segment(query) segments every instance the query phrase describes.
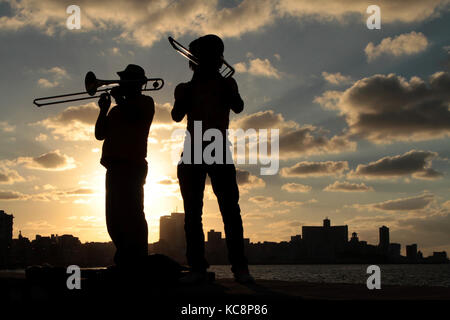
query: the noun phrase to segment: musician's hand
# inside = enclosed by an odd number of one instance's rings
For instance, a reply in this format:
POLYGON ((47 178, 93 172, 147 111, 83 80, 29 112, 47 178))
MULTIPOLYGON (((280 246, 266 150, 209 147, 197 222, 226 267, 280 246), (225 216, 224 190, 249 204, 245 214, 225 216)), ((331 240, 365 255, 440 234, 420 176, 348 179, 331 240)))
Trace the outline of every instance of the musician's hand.
POLYGON ((111 103, 111 98, 110 94, 106 93, 102 93, 98 102, 99 107, 101 111, 107 112, 109 110, 111 103))
POLYGON ((121 86, 115 86, 117 87, 113 87, 110 92, 111 96, 115 99, 117 105, 124 101, 124 96, 122 88, 119 87, 121 86))

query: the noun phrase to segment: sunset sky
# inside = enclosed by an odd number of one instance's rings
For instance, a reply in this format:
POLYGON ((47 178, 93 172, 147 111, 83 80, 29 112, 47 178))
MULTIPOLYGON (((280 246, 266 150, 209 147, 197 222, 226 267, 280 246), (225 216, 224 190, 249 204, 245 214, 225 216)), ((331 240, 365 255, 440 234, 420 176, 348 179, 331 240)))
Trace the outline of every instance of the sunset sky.
MULTIPOLYGON (((116 73, 130 63, 142 65, 149 77, 162 77, 166 87, 151 94, 156 103, 156 113, 148 141, 149 174, 145 188, 145 212, 149 227, 149 242, 157 241, 159 234, 159 217, 183 208, 171 151, 180 142, 170 138, 172 131, 185 125, 175 124, 170 117, 175 85, 192 77, 187 62, 170 47, 167 37, 171 35, 185 45, 200 35, 212 33, 222 36, 225 44, 225 59, 236 68, 235 78, 245 103, 244 113, 232 116, 232 128, 280 129, 280 171, 274 176, 260 176, 260 165, 239 165, 238 177, 245 234, 252 242, 289 240, 291 235, 301 234, 301 225, 321 225, 324 218, 329 217, 333 225, 347 224, 350 232, 358 232, 359 239, 378 244, 378 227, 385 225, 391 228, 391 241, 404 245, 414 243, 427 255, 435 251, 450 250, 450 180, 449 176, 450 140, 450 0, 375 1, 381 7, 381 30, 369 30, 366 25, 368 2, 360 0, 232 0, 86 1, 33 0, 13 1, 0 0, 0 91, 0 209, 14 215, 14 238, 21 230, 23 235, 32 238, 37 234, 74 234, 84 241, 109 241, 104 218, 104 169, 99 162, 102 144, 94 138, 93 131, 98 109, 95 100, 37 108, 32 103, 34 98, 84 90, 84 75, 91 69, 100 79, 117 79, 116 73), (76 3, 81 9, 81 30, 68 30, 66 7, 76 3)), ((209 186, 205 195, 204 229, 224 230, 215 197, 209 186)))

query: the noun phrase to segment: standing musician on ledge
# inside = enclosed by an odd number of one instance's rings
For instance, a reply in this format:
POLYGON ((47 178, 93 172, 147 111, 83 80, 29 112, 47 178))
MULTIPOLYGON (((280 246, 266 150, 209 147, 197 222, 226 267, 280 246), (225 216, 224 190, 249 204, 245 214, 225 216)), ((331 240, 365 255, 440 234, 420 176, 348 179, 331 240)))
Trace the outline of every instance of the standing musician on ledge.
POLYGON ((110 91, 117 104, 108 113, 111 103, 110 94, 102 93, 98 103, 100 111, 95 127, 95 136, 97 140, 104 140, 102 151, 101 163, 106 169, 106 220, 108 232, 116 248, 114 259, 115 264, 119 267, 132 267, 140 264, 148 254, 148 228, 144 212, 144 187, 148 169, 148 164, 146 160, 148 135, 155 111, 154 102, 151 97, 143 95, 141 91, 147 80, 144 69, 140 66, 129 64, 124 71, 118 72, 120 80, 126 80, 110 91))
MULTIPOLYGON (((235 280, 242 283, 251 283, 255 281, 249 273, 247 260, 244 254, 243 228, 239 204, 239 192, 236 177, 236 170, 234 164, 225 162, 232 157, 227 155, 228 147, 226 131, 228 127, 230 109, 239 114, 243 109, 244 104, 239 94, 236 81, 232 78, 223 78, 219 72, 223 62, 224 43, 217 35, 207 35, 194 40, 189 46, 189 50, 199 61, 198 66, 190 62, 190 67, 194 71, 192 80, 186 83, 180 83, 175 90, 175 102, 171 114, 174 121, 179 122, 187 115, 187 129, 191 137, 191 144, 198 140, 195 136, 194 121, 201 121, 204 130, 213 129, 220 130, 224 139, 221 143, 224 147, 223 158, 219 163, 208 164, 203 162, 199 164, 193 164, 192 159, 187 159, 189 163, 180 162, 177 169, 180 188, 184 203, 185 215, 186 252, 188 263, 192 267, 192 272, 180 281, 186 283, 196 283, 206 281, 206 271, 209 266, 205 258, 204 245, 204 235, 202 227, 202 209, 206 175, 210 177, 213 190, 217 198, 224 225, 228 254, 235 280)), ((206 145, 201 145, 202 153, 206 145)), ((187 145, 185 140, 185 154, 187 145)), ((190 149, 195 150, 193 144, 190 149)))

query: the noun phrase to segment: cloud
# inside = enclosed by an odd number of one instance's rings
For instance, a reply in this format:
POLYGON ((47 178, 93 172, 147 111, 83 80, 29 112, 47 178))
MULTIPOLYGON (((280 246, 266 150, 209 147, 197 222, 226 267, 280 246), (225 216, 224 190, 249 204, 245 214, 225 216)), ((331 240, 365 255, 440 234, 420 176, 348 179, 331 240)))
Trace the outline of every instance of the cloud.
POLYGON ((96 192, 94 189, 90 188, 80 188, 73 190, 64 192, 65 195, 72 196, 83 196, 92 195, 96 193, 96 192))
POLYGON ((297 183, 288 183, 282 185, 281 189, 291 193, 306 193, 310 191, 311 191, 312 187, 310 186, 297 183))
POLYGON ((43 188, 45 191, 43 192, 31 194, 28 195, 32 201, 44 201, 46 202, 51 201, 56 202, 54 201, 66 202, 68 198, 76 197, 77 199, 74 200, 73 203, 90 203, 91 199, 86 199, 98 195, 98 191, 96 189, 88 187, 75 188, 70 190, 57 190, 54 186, 48 185, 44 185, 43 188))
MULTIPOLYGON (((264 188, 266 185, 263 179, 251 174, 250 172, 239 168, 236 168, 236 180, 239 186, 239 188, 242 194, 249 193, 247 192, 251 189, 260 188, 264 188)), ((207 185, 211 185, 211 181, 209 177, 210 176, 207 176, 206 183, 207 185)))
POLYGON ((282 168, 281 173, 282 177, 309 177, 332 176, 341 175, 346 170, 348 170, 348 161, 332 161, 316 162, 312 162, 302 161, 304 162, 299 162, 291 167, 287 168, 282 168))
POLYGON ((165 185, 174 185, 178 184, 178 180, 177 179, 173 179, 173 178, 168 177, 157 181, 158 184, 165 185))
POLYGON ((355 205, 354 208, 366 208, 379 210, 384 211, 410 211, 419 210, 423 209, 427 207, 435 200, 435 196, 432 194, 424 194, 422 195, 405 198, 401 198, 393 200, 388 200, 383 202, 364 205, 355 205))
POLYGON ((336 181, 334 183, 327 186, 323 189, 323 191, 336 192, 364 192, 373 191, 373 188, 365 185, 364 183, 356 184, 358 183, 352 183, 345 181, 342 182, 336 181))
POLYGON ((48 137, 46 134, 40 133, 39 135, 35 137, 35 140, 38 141, 45 141, 49 138, 48 137))
POLYGON ((340 72, 336 73, 329 73, 324 71, 323 73, 322 71, 322 77, 328 82, 335 85, 340 85, 347 84, 352 82, 352 80, 351 76, 346 76, 341 74, 340 72))
POLYGON ((449 107, 450 101, 450 75, 446 72, 437 72, 430 77, 428 85, 418 77, 413 77, 408 81, 402 77, 393 74, 385 75, 377 74, 357 81, 349 88, 343 92, 335 91, 327 91, 321 97, 316 97, 314 101, 327 108, 337 110, 345 117, 348 127, 346 137, 350 139, 365 138, 375 143, 380 144, 392 143, 396 141, 417 141, 448 137, 450 133, 450 111, 449 107))
POLYGON ((155 125, 158 127, 162 126, 165 127, 171 127, 171 128, 175 125, 173 120, 172 119, 171 114, 172 106, 170 103, 158 104, 160 103, 155 103, 155 116, 152 125, 152 129, 155 125))
MULTIPOLYGON (((177 1, 167 0, 154 1, 142 6, 142 0, 114 0, 114 10, 104 10, 112 4, 107 0, 90 1, 86 0, 77 0, 82 11, 81 32, 99 32, 113 30, 118 33, 117 40, 132 41, 142 46, 150 46, 170 34, 175 37, 213 33, 223 37, 238 37, 251 32, 258 32, 280 20, 289 17, 297 17, 301 20, 306 18, 323 22, 334 21, 345 23, 344 17, 350 14, 358 14, 363 21, 367 18, 366 9, 368 5, 366 1, 328 0, 313 2, 306 0, 244 0, 233 6, 224 6, 217 0, 181 0, 177 1)), ((67 18, 66 9, 69 3, 56 0, 10 1, 12 16, 0 16, 0 30, 14 31, 28 27, 34 27, 50 36, 65 31, 67 18)), ((382 10, 383 23, 402 22, 411 23, 438 16, 440 12, 447 10, 448 0, 430 0, 425 2, 420 0, 408 1, 408 6, 401 0, 393 0, 383 3, 382 10)))
POLYGON ((409 219, 402 220, 401 223, 404 227, 409 227, 416 231, 416 237, 418 232, 424 232, 428 233, 427 237, 434 241, 438 232, 442 234, 446 237, 448 244, 448 235, 450 231, 450 211, 447 209, 441 209, 440 212, 431 213, 426 216, 418 217, 413 217, 409 219))
POLYGON ((272 110, 267 110, 245 115, 237 119, 233 120, 232 125, 233 128, 240 128, 246 130, 252 128, 258 129, 259 128, 267 128, 290 129, 297 127, 299 125, 293 121, 286 121, 281 113, 276 113, 272 110))
POLYGON ((10 125, 8 122, 4 121, 0 121, 0 131, 1 131, 5 132, 10 133, 15 131, 16 127, 15 125, 10 125))
POLYGON ((245 189, 262 188, 266 185, 263 179, 251 174, 249 171, 243 170, 239 168, 236 168, 236 180, 239 186, 245 189))
POLYGON ((61 171, 71 169, 76 167, 74 159, 66 155, 61 153, 58 149, 41 155, 36 157, 20 157, 17 159, 17 163, 26 165, 24 166, 31 169, 54 171, 61 171))
POLYGON ((16 182, 21 182, 26 180, 16 171, 11 169, 5 168, 7 167, 0 166, 0 184, 12 184, 16 182))
MULTIPOLYGON (((114 1, 114 10, 104 10, 111 5, 110 1, 100 0, 94 3, 87 0, 80 0, 76 3, 82 10, 81 32, 113 30, 118 30, 119 34, 118 40, 124 40, 133 41, 142 46, 149 46, 170 34, 176 37, 195 34, 215 33, 223 37, 238 37, 245 33, 258 31, 265 26, 271 24, 275 18, 275 13, 273 9, 274 0, 267 0, 253 1, 245 0, 233 7, 219 8, 219 0, 208 1, 200 0, 183 0, 177 1, 165 0, 152 2, 144 6, 140 0, 120 0, 114 1)), ((16 30, 29 26, 35 27, 50 35, 58 31, 64 30, 67 17, 66 10, 67 4, 57 0, 37 1, 30 1, 11 2, 13 17, 0 17, 0 29, 7 30, 16 30)))
POLYGON ((256 205, 264 207, 271 207, 273 206, 275 201, 273 197, 259 196, 255 196, 250 198, 249 197, 249 201, 256 204, 256 205))
MULTIPOLYGON (((418 243, 421 251, 428 251, 430 254, 438 248, 443 248, 440 250, 447 250, 450 243, 448 235, 450 231, 450 207, 448 207, 448 201, 440 204, 433 200, 427 206, 426 203, 431 199, 417 199, 418 204, 411 207, 415 208, 425 206, 423 209, 413 210, 400 210, 401 214, 391 214, 396 211, 377 209, 377 216, 369 215, 355 216, 344 222, 356 230, 373 233, 373 240, 377 242, 378 238, 375 234, 374 226, 387 225, 390 229, 391 235, 391 239, 396 242, 407 243, 418 243)), ((358 209, 374 209, 364 207, 358 209)), ((415 198, 420 198, 424 196, 421 195, 415 198)))
POLYGON ((94 126, 99 113, 99 109, 94 102, 85 105, 68 107, 58 114, 37 122, 33 125, 40 125, 51 131, 54 136, 60 137, 68 141, 83 141, 92 140, 94 136, 94 126))
POLYGON ((331 137, 327 137, 326 133, 320 128, 310 125, 300 126, 296 121, 286 121, 282 114, 276 113, 272 110, 266 110, 242 116, 232 121, 230 127, 233 129, 242 129, 244 130, 253 129, 257 130, 262 129, 279 129, 279 144, 280 158, 294 158, 306 155, 339 153, 345 151, 356 150, 356 143, 352 142, 341 136, 337 135, 331 137))
MULTIPOLYGON (((355 0, 351 1, 345 0, 328 0, 317 2, 313 2, 306 0, 280 0, 277 7, 280 13, 289 16, 296 16, 300 19, 307 17, 312 17, 321 21, 325 21, 336 20, 341 23, 346 22, 344 18, 350 14, 356 14, 360 15, 362 20, 366 20, 368 16, 366 10, 370 3, 363 0, 355 0)), ((392 0, 390 1, 384 1, 381 5, 382 23, 402 22, 407 23, 422 21, 428 18, 436 17, 441 12, 447 10, 449 1, 445 0, 432 0, 425 2, 418 0, 410 0, 406 6, 404 0, 392 0)))
POLYGON ((25 200, 29 197, 28 196, 19 192, 10 190, 0 190, 0 201, 3 200, 25 200))
POLYGON ((69 78, 67 71, 63 68, 57 66, 52 68, 48 69, 42 71, 42 73, 47 74, 49 74, 50 78, 51 79, 44 78, 40 78, 37 82, 38 86, 42 87, 43 88, 51 88, 56 87, 61 84, 60 83, 61 80, 69 78))
POLYGON ((38 86, 44 88, 52 88, 57 86, 60 84, 56 81, 53 81, 53 82, 49 80, 44 78, 40 78, 37 82, 38 86))
POLYGON ((392 39, 391 37, 385 38, 377 45, 375 45, 371 42, 366 46, 365 51, 369 62, 384 54, 387 55, 392 55, 396 57, 407 55, 411 55, 419 53, 425 50, 428 46, 428 40, 422 32, 417 33, 413 31, 411 33, 398 35, 392 39))
POLYGON ((47 221, 43 220, 38 220, 36 221, 27 221, 25 225, 21 227, 21 230, 38 231, 43 230, 47 231, 56 229, 56 226, 51 224, 47 221))
POLYGON ((400 155, 384 157, 367 165, 359 164, 356 169, 348 174, 349 177, 360 177, 372 179, 382 178, 403 177, 407 177, 411 176, 417 179, 425 179, 432 180, 441 178, 444 175, 431 168, 433 158, 439 157, 437 153, 429 151, 424 151, 412 150, 400 155))
POLYGON ((303 205, 308 204, 316 203, 318 201, 316 199, 312 199, 305 201, 278 201, 273 198, 274 197, 262 196, 253 196, 255 197, 250 197, 248 200, 253 203, 262 208, 280 207, 281 206, 295 208, 303 205))
POLYGON ((20 192, 9 190, 0 190, 0 200, 8 200, 12 201, 14 200, 18 201, 22 200, 33 201, 54 202, 58 201, 62 203, 67 202, 67 199, 71 198, 76 197, 74 203, 86 203, 90 202, 90 199, 86 200, 86 199, 91 197, 98 196, 98 192, 96 189, 87 187, 76 188, 69 190, 59 190, 55 187, 49 184, 47 184, 41 187, 35 185, 34 189, 43 191, 35 193, 24 194, 20 192))
POLYGON ((248 73, 252 75, 257 76, 269 78, 279 79, 282 77, 282 73, 275 68, 268 59, 253 58, 255 59, 250 59, 248 63, 240 62, 234 65, 235 69, 238 73, 248 73))

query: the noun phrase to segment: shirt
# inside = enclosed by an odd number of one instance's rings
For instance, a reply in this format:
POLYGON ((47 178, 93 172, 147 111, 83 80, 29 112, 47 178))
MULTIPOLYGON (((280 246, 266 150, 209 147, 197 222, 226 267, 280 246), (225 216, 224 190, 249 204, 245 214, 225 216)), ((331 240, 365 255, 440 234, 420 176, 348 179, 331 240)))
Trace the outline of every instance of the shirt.
POLYGON ((106 127, 106 134, 102 150, 101 164, 108 168, 110 164, 118 163, 141 164, 147 164, 146 158, 147 154, 147 143, 150 127, 155 111, 153 99, 148 96, 140 95, 114 107, 110 110, 107 116, 106 127))
MULTIPOLYGON (((203 75, 197 75, 194 73, 192 80, 186 83, 182 83, 177 86, 175 90, 175 104, 172 113, 172 118, 176 121, 181 121, 187 114, 187 130, 191 137, 191 145, 197 140, 194 134, 194 121, 202 121, 202 138, 205 131, 212 128, 217 129, 222 133, 225 152, 227 152, 226 144, 228 144, 226 132, 229 126, 230 109, 239 114, 243 109, 243 102, 239 94, 236 82, 233 78, 224 78, 218 73, 203 75)), ((205 141, 202 145, 202 149, 209 143, 205 141)))

